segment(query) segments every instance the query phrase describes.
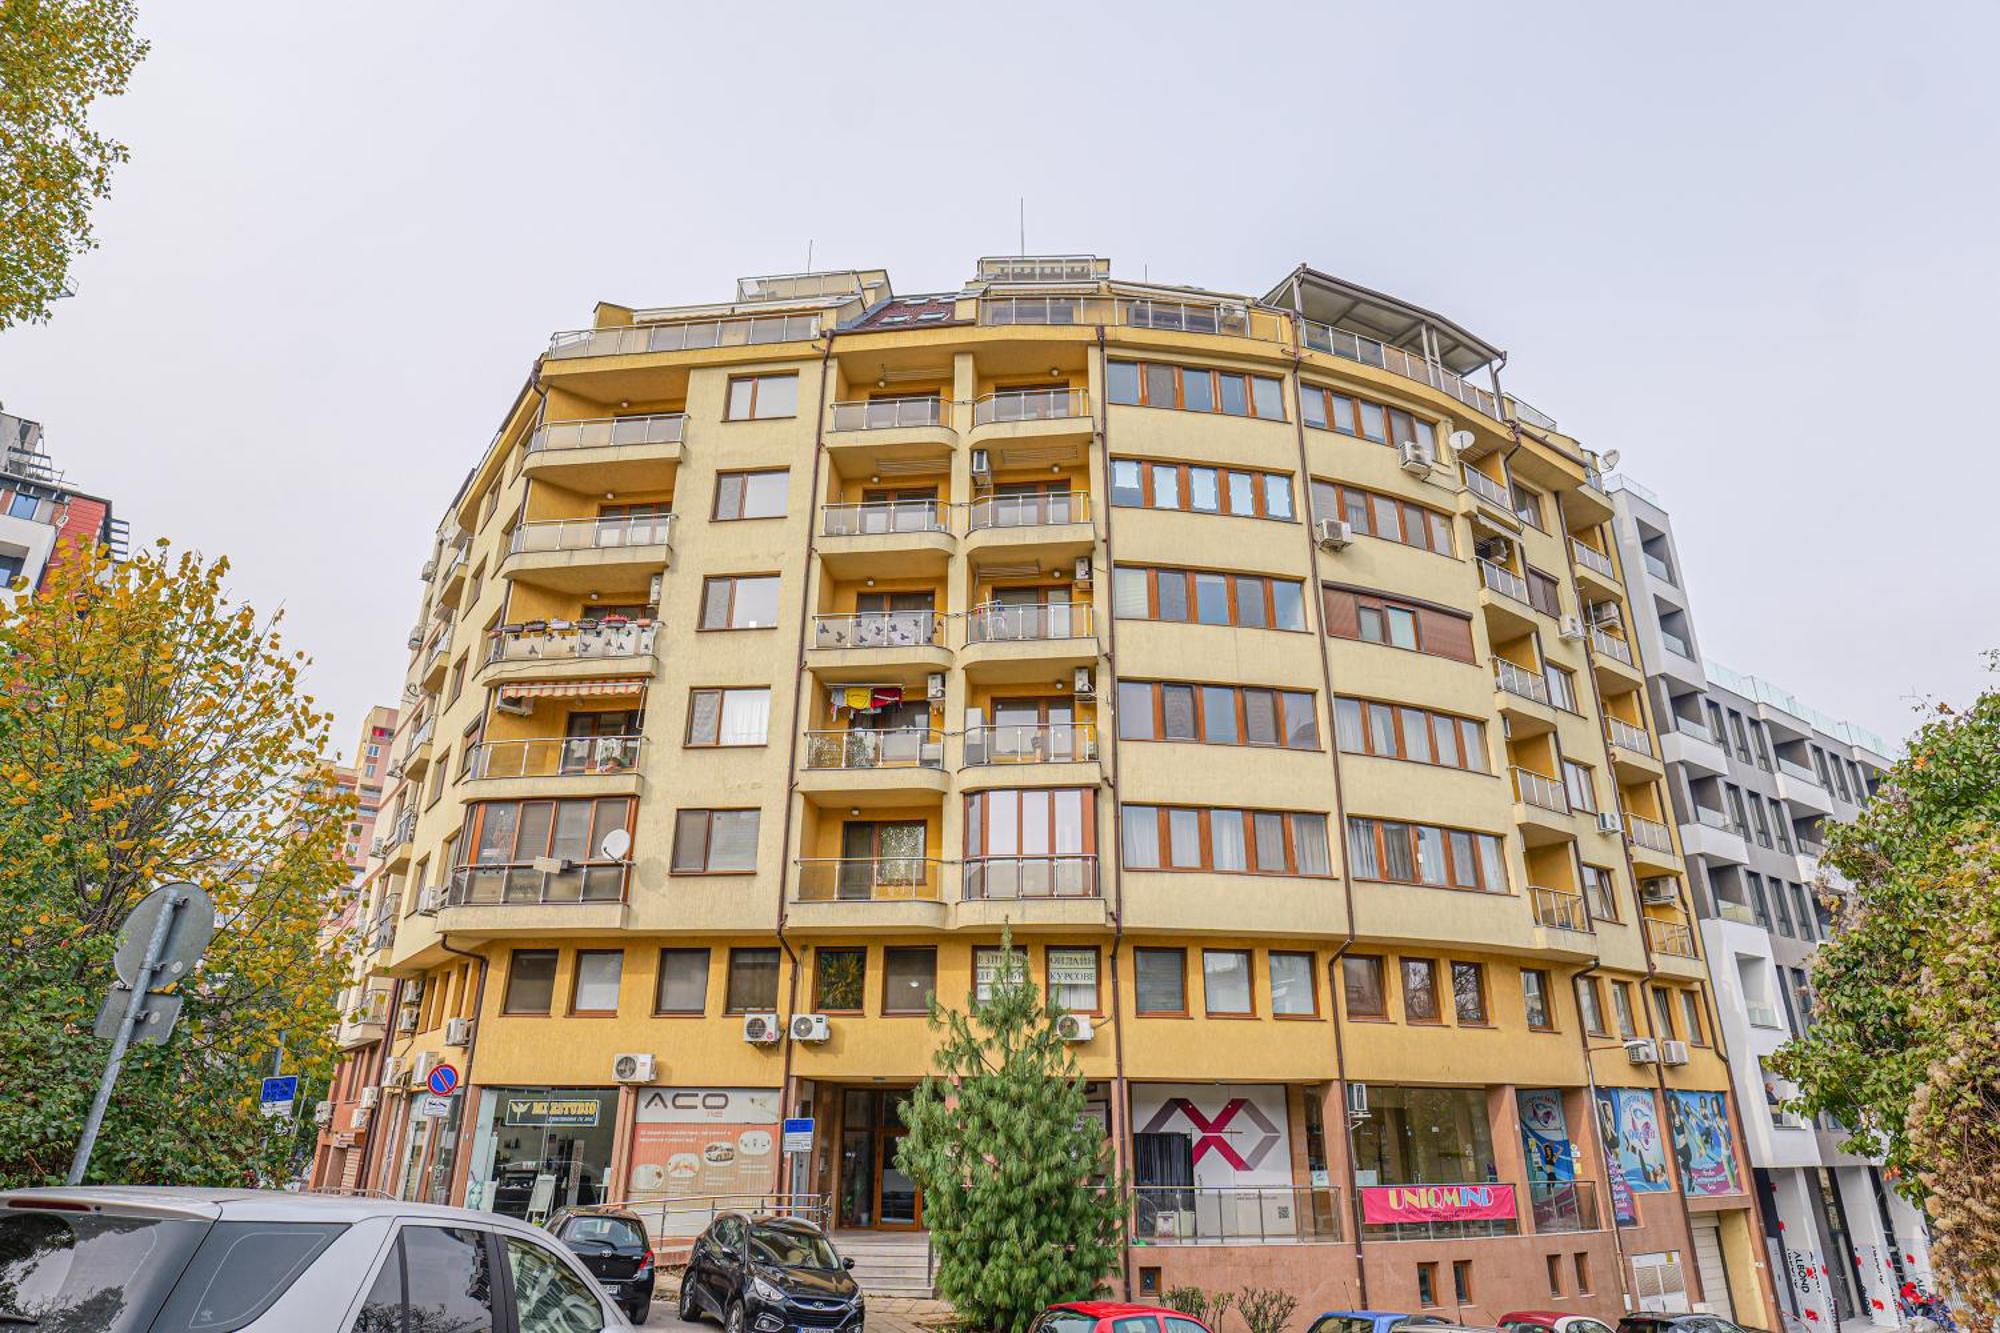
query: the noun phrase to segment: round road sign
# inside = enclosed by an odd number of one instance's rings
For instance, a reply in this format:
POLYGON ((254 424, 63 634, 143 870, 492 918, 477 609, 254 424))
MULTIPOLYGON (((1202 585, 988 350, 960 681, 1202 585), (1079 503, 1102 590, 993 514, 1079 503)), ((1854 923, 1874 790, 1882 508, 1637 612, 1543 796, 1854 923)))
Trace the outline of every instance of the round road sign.
POLYGON ((449 1064, 440 1064, 433 1068, 428 1077, 427 1084, 431 1093, 441 1097, 450 1095, 455 1091, 459 1083, 459 1074, 455 1067, 449 1064))

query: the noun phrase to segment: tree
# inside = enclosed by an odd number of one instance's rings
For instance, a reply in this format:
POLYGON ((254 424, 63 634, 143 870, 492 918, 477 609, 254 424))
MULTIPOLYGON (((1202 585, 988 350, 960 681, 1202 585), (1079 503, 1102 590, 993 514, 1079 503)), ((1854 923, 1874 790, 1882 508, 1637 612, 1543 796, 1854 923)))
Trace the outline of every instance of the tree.
POLYGON ((0 1188, 62 1180, 108 1048, 91 1029, 114 975, 110 961, 121 920, 158 883, 191 880, 215 897, 219 926, 199 971, 177 983, 185 1003, 169 1044, 132 1048, 92 1162, 91 1179, 140 1183, 240 1184, 281 1181, 295 1170, 312 1125, 269 1123, 256 1108, 257 1081, 282 1046, 288 1071, 322 1087, 330 1064, 325 1042, 342 965, 318 934, 350 875, 340 856, 353 799, 321 778, 329 717, 299 692, 302 656, 285 652, 275 625, 224 593, 227 562, 171 555, 162 547, 120 564, 86 552, 52 566, 44 589, 0 613, 0 995, 0 1188))
POLYGON ((944 1034, 934 1057, 934 1070, 911 1095, 901 1112, 909 1131, 899 1147, 897 1162, 924 1190, 926 1220, 937 1253, 936 1288, 971 1326, 997 1333, 1018 1333, 1051 1302, 1080 1299, 1097 1292, 1119 1256, 1124 1208, 1107 1138, 1088 1114, 1084 1081, 1069 1045, 1058 1033, 1059 1005, 1042 1003, 1021 955, 1003 935, 1001 964, 985 1000, 968 994, 965 1011, 947 1010, 932 998, 931 1025, 944 1034))
POLYGON ((1808 1114, 1827 1113, 1848 1129, 1852 1151, 1880 1156, 1900 1191, 1931 1214, 1937 1266, 1957 1299, 1977 1308, 1988 1323, 2000 1310, 2000 1084, 2000 866, 2000 691, 1988 690, 1963 714, 1938 703, 1856 822, 1829 830, 1824 861, 1849 882, 1836 891, 1822 874, 1821 897, 1834 913, 1834 930, 1813 964, 1811 1028, 1778 1052, 1774 1067, 1800 1085, 1799 1108, 1808 1114))
POLYGON ((47 319, 51 302, 65 293, 70 261, 94 246, 89 215, 92 201, 109 195, 112 166, 127 159, 125 146, 90 129, 87 114, 96 97, 120 94, 149 47, 133 33, 134 10, 130 0, 0 0, 0 331, 18 322, 47 319))

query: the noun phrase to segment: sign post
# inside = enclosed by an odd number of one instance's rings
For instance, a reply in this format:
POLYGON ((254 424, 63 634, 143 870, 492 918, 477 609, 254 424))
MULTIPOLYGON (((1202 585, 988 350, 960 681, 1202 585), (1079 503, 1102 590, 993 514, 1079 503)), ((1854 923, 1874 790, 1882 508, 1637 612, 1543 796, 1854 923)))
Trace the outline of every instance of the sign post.
POLYGON ((298 1075, 268 1077, 262 1080, 260 1092, 260 1110, 266 1117, 290 1117, 294 1111, 297 1095, 298 1075))

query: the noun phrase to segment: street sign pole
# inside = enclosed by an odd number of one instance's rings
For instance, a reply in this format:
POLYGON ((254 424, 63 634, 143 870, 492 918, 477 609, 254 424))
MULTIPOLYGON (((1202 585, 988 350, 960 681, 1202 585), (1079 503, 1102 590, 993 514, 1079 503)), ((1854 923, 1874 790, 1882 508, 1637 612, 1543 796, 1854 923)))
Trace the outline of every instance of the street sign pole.
POLYGON ((82 1184, 97 1137, 137 1021, 146 1004, 150 986, 178 912, 188 901, 187 895, 178 891, 169 895, 151 931, 144 955, 133 981, 125 1013, 119 1025, 103 1075, 88 1114, 82 1135, 67 1178, 67 1184, 74 1186, 82 1184))

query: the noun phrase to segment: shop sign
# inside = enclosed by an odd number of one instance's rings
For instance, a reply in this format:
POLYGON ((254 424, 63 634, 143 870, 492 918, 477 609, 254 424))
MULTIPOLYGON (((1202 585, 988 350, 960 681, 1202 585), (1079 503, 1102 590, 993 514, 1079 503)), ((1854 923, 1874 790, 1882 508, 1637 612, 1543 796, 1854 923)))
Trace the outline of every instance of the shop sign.
POLYGON ((644 1089, 636 1113, 638 1123, 671 1124, 777 1124, 780 1118, 779 1092, 775 1089, 705 1088, 669 1088, 644 1089))
POLYGON ((1097 986, 1097 953, 1091 949, 1063 949, 1051 948, 1046 951, 1048 983, 1051 991, 1066 988, 1089 988, 1097 986))
POLYGON ((509 1126, 537 1127, 542 1126, 590 1127, 599 1124, 602 1103, 596 1098, 555 1098, 543 1096, 507 1096, 505 1107, 504 1123, 509 1126))
POLYGON ((1516 1215, 1515 1188, 1509 1184, 1471 1184, 1463 1185, 1399 1185, 1364 1187, 1361 1192, 1363 1219, 1366 1225, 1386 1225, 1470 1220, 1513 1219, 1516 1215))
POLYGON ((1681 1172, 1684 1192, 1688 1196, 1712 1196, 1742 1193, 1733 1144, 1733 1138, 1726 1101, 1719 1091, 1669 1091, 1675 1150, 1681 1172))

